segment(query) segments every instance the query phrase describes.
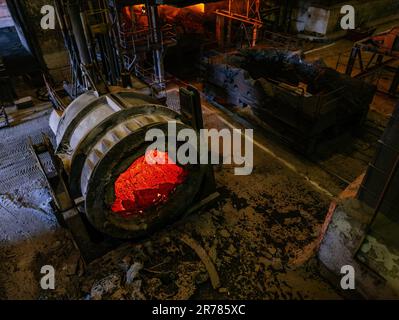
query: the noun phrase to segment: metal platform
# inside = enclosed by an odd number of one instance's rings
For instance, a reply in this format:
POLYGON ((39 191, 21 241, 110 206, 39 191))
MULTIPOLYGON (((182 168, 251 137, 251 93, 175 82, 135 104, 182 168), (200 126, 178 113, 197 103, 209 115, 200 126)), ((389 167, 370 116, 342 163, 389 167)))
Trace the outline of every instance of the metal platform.
MULTIPOLYGON (((48 114, 45 114, 40 117, 33 120, 17 125, 1 129, 0 132, 0 214, 1 218, 0 231, 0 242, 11 243, 26 239, 30 239, 36 235, 42 234, 54 230, 57 226, 57 222, 52 213, 52 210, 49 204, 50 200, 50 195, 44 185, 44 181, 38 166, 29 150, 28 137, 32 137, 33 142, 40 142, 42 131, 52 137, 48 123, 48 114)), ((42 161, 47 172, 51 172, 53 170, 49 156, 43 156, 42 161)))

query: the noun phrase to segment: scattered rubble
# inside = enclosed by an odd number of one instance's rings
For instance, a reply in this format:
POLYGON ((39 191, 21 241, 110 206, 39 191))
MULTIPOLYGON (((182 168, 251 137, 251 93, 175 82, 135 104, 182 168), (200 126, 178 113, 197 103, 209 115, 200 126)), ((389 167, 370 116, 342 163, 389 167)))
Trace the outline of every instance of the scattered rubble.
POLYGON ((317 268, 308 266, 315 253, 311 246, 317 241, 330 201, 327 197, 313 190, 311 186, 303 183, 303 179, 263 153, 255 158, 254 174, 248 179, 236 178, 232 167, 220 167, 215 173, 221 196, 218 202, 208 209, 191 215, 141 241, 128 242, 83 268, 79 259, 69 257, 78 254, 65 230, 57 237, 50 233, 42 239, 0 251, 0 297, 59 299, 158 299, 266 299, 285 298, 310 299, 321 295, 337 298, 336 292, 318 276, 317 268), (40 267, 46 264, 52 264, 60 273, 56 293, 41 292, 37 285, 40 275, 40 267), (4 279, 1 273, 7 274, 18 265, 20 270, 14 273, 15 279, 4 279), (293 282, 301 283, 297 288, 286 281, 288 273, 293 282), (31 257, 25 256, 21 259, 21 252, 34 252, 31 257), (24 284, 24 288, 15 286, 16 282, 24 284), (299 263, 298 257, 305 257, 299 263))
POLYGON ((190 238, 186 235, 183 235, 181 238, 182 241, 193 249, 197 254, 200 258, 201 260, 204 264, 209 274, 213 288, 217 290, 220 286, 220 281, 219 276, 214 265, 205 251, 202 247, 197 244, 194 240, 190 238))
POLYGON ((91 290, 90 295, 93 300, 100 300, 102 299, 104 295, 109 294, 108 295, 113 293, 114 291, 120 287, 121 280, 119 276, 114 274, 113 274, 96 282, 93 286, 91 290))
POLYGON ((126 274, 126 284, 130 285, 136 277, 137 276, 139 271, 143 268, 143 265, 141 263, 137 262, 135 262, 128 270, 126 274))

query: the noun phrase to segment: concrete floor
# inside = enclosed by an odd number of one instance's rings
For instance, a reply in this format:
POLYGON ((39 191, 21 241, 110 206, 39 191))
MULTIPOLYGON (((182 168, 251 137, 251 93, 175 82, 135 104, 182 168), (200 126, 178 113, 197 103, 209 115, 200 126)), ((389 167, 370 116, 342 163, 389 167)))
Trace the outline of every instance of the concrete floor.
MULTIPOLYGON (((255 130, 254 173, 247 177, 236 177, 231 166, 226 165, 215 167, 216 181, 221 198, 212 208, 191 215, 140 242, 126 244, 87 266, 82 263, 68 231, 59 227, 51 213, 48 194, 26 146, 26 138, 30 135, 37 141, 42 131, 49 132, 47 121, 49 115, 44 106, 40 112, 14 116, 21 124, 13 128, 0 130, 0 299, 95 299, 99 298, 110 299, 199 299, 342 299, 334 286, 321 277, 315 256, 323 225, 331 200, 346 188, 340 179, 325 170, 325 166, 350 178, 363 172, 367 164, 343 152, 338 152, 325 160, 323 167, 294 153, 266 132, 255 130), (194 251, 181 240, 184 234, 193 239, 204 249, 215 265, 223 287, 217 291, 212 288, 207 271, 194 251), (48 264, 54 266, 56 273, 56 289, 48 292, 40 289, 40 267, 48 264), (125 282, 130 267, 136 263, 143 266, 132 283, 125 282), (339 172, 346 167, 347 173, 339 172)), ((217 128, 243 128, 242 123, 203 101, 206 127, 217 128)), ((383 127, 394 102, 383 96, 377 95, 369 118, 383 127)), ((331 47, 312 53, 312 57, 328 57, 332 52, 331 47)), ((338 51, 349 46, 343 39, 333 46, 338 51)), ((172 89, 169 101, 176 106, 175 93, 172 89)))
MULTIPOLYGON (((1 220, 0 298, 81 298, 88 294, 96 280, 112 275, 123 281, 126 268, 138 260, 145 265, 139 276, 141 282, 140 292, 147 298, 233 298, 237 299, 340 298, 337 294, 318 274, 316 262, 312 261, 321 227, 330 202, 329 197, 316 190, 300 175, 269 154, 258 148, 254 151, 255 163, 253 175, 246 177, 236 177, 231 166, 222 166, 215 168, 220 200, 212 209, 197 213, 154 235, 145 242, 127 244, 87 267, 83 276, 77 253, 66 231, 57 227, 48 205, 49 197, 39 176, 18 176, 19 185, 17 190, 3 190, 0 198, 1 220), (219 292, 210 288, 205 268, 200 264, 197 255, 179 239, 184 234, 196 239, 209 255, 217 268, 224 289, 219 292), (46 264, 54 265, 56 272, 56 290, 51 292, 39 290, 40 268, 46 264)), ((48 128, 46 122, 48 115, 44 114, 41 118, 1 132, 6 137, 12 130, 32 135, 48 128), (23 129, 29 125, 29 131, 23 129)), ((209 106, 205 106, 205 119, 207 127, 218 128, 227 127, 224 116, 209 106)), ((119 293, 111 292, 103 296, 114 298, 121 296, 131 299, 134 289, 122 284, 115 289, 119 293)), ((21 134, 13 144, 4 144, 1 149, 10 155, 3 154, 3 159, 10 159, 11 145, 22 144, 26 136, 21 134)), ((19 155, 25 165, 33 162, 26 153, 19 155)), ((10 171, 2 170, 2 183, 8 181, 4 174, 16 170, 12 167, 10 171)))

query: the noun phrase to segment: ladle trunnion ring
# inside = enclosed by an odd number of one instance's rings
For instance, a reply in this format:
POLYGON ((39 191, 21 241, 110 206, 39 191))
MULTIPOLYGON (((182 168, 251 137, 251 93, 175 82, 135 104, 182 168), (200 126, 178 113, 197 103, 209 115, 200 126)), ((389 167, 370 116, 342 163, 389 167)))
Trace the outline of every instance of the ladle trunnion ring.
POLYGON ((150 97, 131 92, 120 92, 98 97, 94 91, 88 91, 72 102, 60 117, 54 110, 50 118, 50 126, 56 136, 56 153, 61 159, 69 178, 69 185, 72 198, 83 197, 86 216, 91 225, 99 231, 113 237, 124 239, 140 237, 157 228, 174 220, 184 212, 199 192, 207 167, 203 165, 187 165, 183 168, 188 172, 186 179, 176 187, 166 202, 153 206, 143 213, 126 217, 111 211, 112 204, 115 200, 115 182, 134 162, 145 154, 147 148, 151 142, 145 142, 146 131, 152 128, 160 129, 167 138, 177 139, 175 137, 168 137, 168 122, 172 121, 176 122, 176 132, 190 127, 182 122, 179 114, 161 105, 150 97))

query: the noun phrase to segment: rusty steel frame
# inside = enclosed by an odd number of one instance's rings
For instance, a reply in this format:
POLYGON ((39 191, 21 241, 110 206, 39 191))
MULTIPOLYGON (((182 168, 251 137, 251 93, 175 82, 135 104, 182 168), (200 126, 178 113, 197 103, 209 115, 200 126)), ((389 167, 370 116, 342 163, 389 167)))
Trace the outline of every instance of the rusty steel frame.
MULTIPOLYGON (((389 66, 390 62, 399 61, 399 51, 395 50, 394 45, 395 41, 399 38, 399 27, 395 27, 388 32, 381 33, 364 39, 355 43, 351 51, 346 68, 345 73, 351 77, 357 61, 361 71, 353 77, 359 78, 364 77, 377 71, 384 69, 393 73, 393 78, 388 92, 383 92, 396 97, 399 84, 399 67, 393 67, 389 66), (368 53, 372 55, 368 61, 367 61, 363 53, 368 53)), ((339 62, 338 60, 337 67, 339 62)))
MULTIPOLYGON (((245 6, 242 5, 243 1, 241 0, 229 0, 227 10, 216 10, 216 14, 219 20, 225 18, 229 19, 229 23, 228 38, 231 34, 231 21, 237 21, 241 23, 244 27, 246 32, 246 25, 252 26, 252 40, 250 43, 251 46, 255 46, 257 41, 258 35, 258 29, 262 27, 263 23, 261 19, 260 10, 260 0, 245 0, 245 6)), ((223 32, 218 32, 217 30, 217 34, 220 34, 220 37, 224 37, 223 32)), ((222 24, 216 27, 224 28, 224 24, 222 24)), ((224 43, 224 39, 220 42, 224 43)))
POLYGON ((237 3, 242 3, 242 0, 229 0, 228 10, 217 10, 215 14, 222 16, 248 24, 250 24, 259 27, 263 25, 260 15, 260 0, 246 0, 245 12, 241 11, 237 3))
MULTIPOLYGON (((122 51, 124 66, 128 72, 132 72, 138 77, 145 81, 152 88, 160 94, 165 94, 166 81, 164 77, 163 56, 164 48, 170 45, 176 45, 176 31, 172 25, 166 25, 161 27, 158 22, 158 4, 150 0, 143 2, 146 9, 145 14, 147 17, 149 25, 145 28, 137 30, 134 18, 132 21, 131 30, 125 31, 118 25, 118 30, 119 40, 122 51), (143 64, 142 55, 149 52, 153 52, 153 60, 148 67, 143 64)), ((131 11, 132 6, 129 5, 131 11)))
MULTIPOLYGON (((363 78, 373 74, 380 70, 384 70, 392 72, 393 76, 391 84, 387 92, 379 90, 383 93, 386 93, 392 96, 396 96, 399 85, 399 67, 392 67, 388 65, 395 61, 399 61, 399 58, 393 55, 379 52, 372 51, 366 46, 362 45, 362 43, 356 43, 352 48, 346 68, 345 73, 350 76, 357 78, 363 78), (359 65, 360 72, 354 75, 353 72, 357 61, 359 65), (367 60, 362 53, 370 53, 373 55, 367 60), (385 62, 383 58, 387 58, 385 62)), ((337 66, 340 65, 338 61, 337 66)))

